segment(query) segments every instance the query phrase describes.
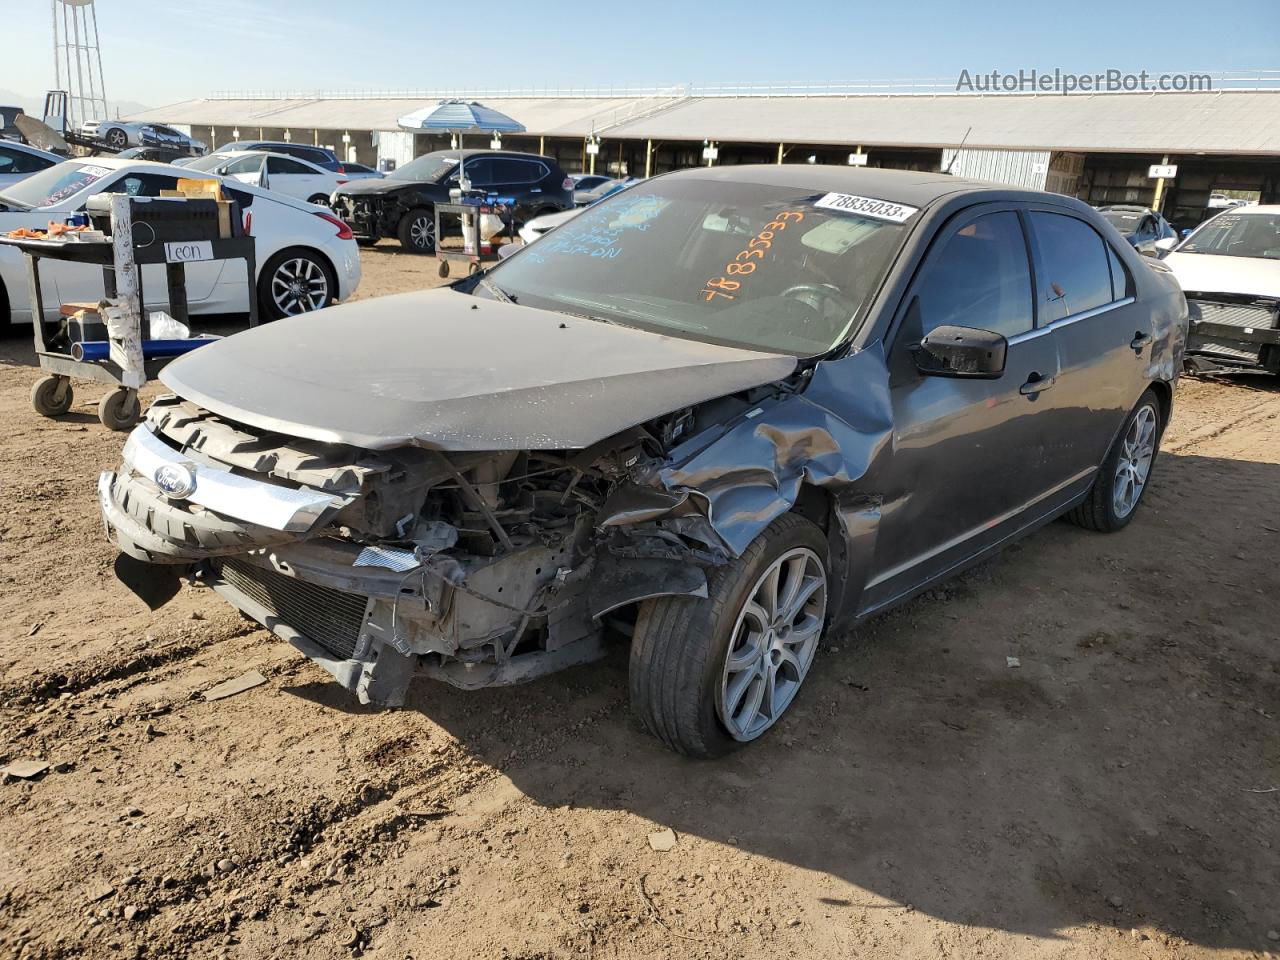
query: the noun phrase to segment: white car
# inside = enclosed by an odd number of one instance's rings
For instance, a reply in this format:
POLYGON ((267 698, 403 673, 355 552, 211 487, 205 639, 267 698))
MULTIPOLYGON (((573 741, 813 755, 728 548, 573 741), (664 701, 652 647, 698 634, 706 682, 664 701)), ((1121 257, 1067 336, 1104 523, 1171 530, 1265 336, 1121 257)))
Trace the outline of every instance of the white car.
POLYGON ((330 196, 339 184, 346 183, 349 178, 304 160, 283 154, 257 151, 229 151, 217 153, 183 164, 182 168, 233 178, 243 183, 262 185, 263 164, 266 164, 266 188, 307 202, 328 206, 330 196))
POLYGON ((32 174, 64 161, 62 157, 36 148, 15 140, 0 139, 0 191, 32 174))
POLYGON ((1184 240, 1158 240, 1156 248, 1169 251, 1161 262, 1173 272, 1187 299, 1191 319, 1186 353, 1193 366, 1203 369, 1226 367, 1260 369, 1280 374, 1280 205, 1249 205, 1229 209, 1202 224, 1184 240))
MULTIPOLYGON (((248 231, 256 240, 257 276, 254 290, 263 319, 306 313, 350 296, 358 287, 361 271, 358 249, 348 226, 328 212, 292 198, 251 185, 157 163, 97 158, 65 161, 0 191, 0 235, 20 227, 41 228, 84 209, 88 197, 107 191, 139 196, 159 196, 161 190, 176 188, 177 178, 222 180, 224 190, 240 202, 248 231)), ((191 314, 243 313, 248 309, 249 292, 242 260, 189 263, 184 267, 191 314)), ((61 303, 98 300, 102 295, 102 275, 99 267, 45 259, 40 268, 48 318, 61 303)), ((0 246, 0 328, 7 322, 26 323, 32 319, 25 259, 15 247, 0 246)), ((163 308, 167 298, 163 265, 143 267, 143 285, 148 307, 163 308)))
POLYGON ((79 132, 81 136, 102 144, 117 152, 132 146, 168 147, 198 155, 205 152, 206 144, 174 128, 162 124, 129 122, 117 120, 87 121, 81 124, 79 132))
POLYGON ((519 235, 526 245, 535 241, 547 233, 583 212, 586 207, 577 207, 562 211, 558 211, 533 218, 524 224, 519 231, 519 235))

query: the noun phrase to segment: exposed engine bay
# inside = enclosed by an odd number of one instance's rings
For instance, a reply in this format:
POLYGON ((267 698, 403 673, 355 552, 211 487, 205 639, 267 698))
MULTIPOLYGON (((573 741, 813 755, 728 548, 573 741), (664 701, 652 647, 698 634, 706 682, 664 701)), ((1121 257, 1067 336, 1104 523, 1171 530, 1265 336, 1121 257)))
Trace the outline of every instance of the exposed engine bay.
MULTIPOLYGON (((158 399, 126 445, 123 468, 100 477, 99 496, 109 535, 122 552, 120 576, 146 598, 142 580, 171 579, 182 575, 212 588, 325 667, 364 702, 399 705, 411 676, 424 673, 465 688, 516 682, 604 655, 603 619, 617 608, 657 594, 706 595, 705 567, 726 561, 731 554, 687 495, 664 490, 658 477, 672 449, 702 426, 690 407, 621 432, 584 449, 561 451, 442 452, 413 446, 376 451, 283 435, 233 422, 175 396, 158 399)), ((764 388, 702 405, 703 421, 721 422, 748 408, 764 388)))

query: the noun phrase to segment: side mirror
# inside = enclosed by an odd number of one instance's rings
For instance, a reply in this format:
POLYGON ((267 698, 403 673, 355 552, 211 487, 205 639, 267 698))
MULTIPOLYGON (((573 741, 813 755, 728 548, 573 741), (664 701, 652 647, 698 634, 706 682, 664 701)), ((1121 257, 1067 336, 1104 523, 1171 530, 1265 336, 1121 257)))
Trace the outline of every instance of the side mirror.
POLYGON ((956 326, 941 326, 934 329, 923 338, 915 354, 916 365, 920 372, 929 375, 960 378, 996 379, 1004 373, 1008 345, 1005 337, 992 331, 956 326))
POLYGON ((1162 253, 1166 253, 1171 251, 1179 244, 1179 238, 1169 237, 1160 239, 1155 242, 1155 246, 1158 251, 1162 253))

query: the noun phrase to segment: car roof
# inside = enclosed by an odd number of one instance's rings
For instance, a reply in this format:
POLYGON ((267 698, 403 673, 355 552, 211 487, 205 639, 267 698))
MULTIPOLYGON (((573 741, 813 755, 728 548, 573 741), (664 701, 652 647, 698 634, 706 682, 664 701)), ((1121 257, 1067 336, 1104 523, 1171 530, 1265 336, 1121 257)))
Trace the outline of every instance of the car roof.
POLYGON ((1109 204, 1100 206, 1096 209, 1100 211, 1119 211, 1136 212, 1153 213, 1151 209, 1141 205, 1131 204, 1109 204))
POLYGON ((201 178, 216 179, 214 175, 201 171, 190 171, 181 167, 176 168, 171 164, 161 162, 130 159, 119 159, 115 157, 76 157, 69 161, 116 170, 130 169, 139 172, 151 173, 171 176, 175 175, 175 170, 182 171, 181 176, 187 179, 196 179, 201 178))
POLYGON ((17 150, 60 162, 66 158, 54 153, 36 147, 15 139, 4 137, 0 137, 0 145, 17 149, 17 150))
MULTIPOLYGON (((254 157, 274 157, 303 162, 315 166, 315 164, 302 158, 276 151, 242 149, 238 150, 231 150, 217 149, 204 156, 237 157, 249 156, 254 157)), ((204 159, 200 157, 194 159, 204 159)))
POLYGON ((942 197, 958 193, 977 192, 1025 193, 1029 197, 1042 196, 1043 192, 1013 186, 963 178, 941 173, 830 165, 788 164, 761 164, 690 168, 663 175, 676 178, 750 183, 769 186, 865 195, 913 205, 924 206, 942 197))
POLYGON ((502 156, 520 159, 537 159, 553 164, 557 162, 550 156, 511 150, 476 149, 467 148, 463 149, 447 149, 434 151, 420 156, 433 156, 463 158, 470 158, 474 156, 502 156))
POLYGON ((278 146, 318 151, 328 154, 336 154, 327 147, 289 141, 248 140, 250 141, 232 141, 225 145, 229 147, 238 147, 246 150, 253 145, 265 146, 278 146))
POLYGON ((1250 215, 1259 214, 1280 215, 1280 205, 1268 205, 1254 204, 1250 203, 1232 208, 1230 208, 1230 212, 1235 215, 1250 215))

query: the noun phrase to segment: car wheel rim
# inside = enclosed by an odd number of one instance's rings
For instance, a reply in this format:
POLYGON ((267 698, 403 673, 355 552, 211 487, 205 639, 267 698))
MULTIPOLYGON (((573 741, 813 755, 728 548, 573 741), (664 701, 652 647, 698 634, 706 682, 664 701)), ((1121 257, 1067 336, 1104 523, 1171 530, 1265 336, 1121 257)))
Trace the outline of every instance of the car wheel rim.
POLYGON ((722 673, 717 700, 718 716, 730 735, 739 742, 758 738, 785 712, 803 682, 812 663, 823 628, 827 601, 827 581, 824 566, 814 551, 803 547, 790 550, 774 560, 753 586, 736 619, 722 673))
POLYGON ((1138 411, 1124 435, 1113 483, 1113 507, 1117 518, 1124 519, 1134 510, 1143 492, 1155 454, 1157 418, 1154 408, 1145 404, 1138 411))
POLYGON ((124 133, 118 130, 112 130, 108 137, 109 144, 115 147, 122 147, 125 143, 127 139, 124 133))
POLYGON ((432 219, 424 217, 419 217, 410 224, 410 237, 414 246, 421 248, 432 246, 434 242, 434 223, 432 219))
POLYGON ((317 310, 327 305, 329 293, 329 282, 322 268, 312 260, 305 258, 294 258, 283 262, 277 269, 272 279, 272 296, 275 304, 282 314, 288 316, 317 310))

